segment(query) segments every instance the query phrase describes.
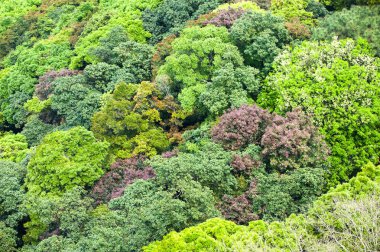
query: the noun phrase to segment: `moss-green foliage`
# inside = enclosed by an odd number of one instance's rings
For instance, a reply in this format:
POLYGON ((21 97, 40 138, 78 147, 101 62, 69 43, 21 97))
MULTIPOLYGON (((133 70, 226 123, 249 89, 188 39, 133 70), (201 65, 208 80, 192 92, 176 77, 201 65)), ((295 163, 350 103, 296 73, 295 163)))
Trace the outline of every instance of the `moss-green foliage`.
MULTIPOLYGON (((146 81, 151 79, 151 61, 153 53, 153 47, 149 45, 140 43, 134 41, 130 41, 121 26, 117 26, 109 32, 108 36, 100 39, 100 45, 90 51, 90 54, 100 63, 87 66, 85 70, 85 74, 89 79, 89 81, 94 82, 97 87, 100 83, 103 86, 107 85, 110 86, 110 83, 117 83, 121 81, 124 81, 128 83, 139 83, 142 81, 146 81)), ((107 91, 112 90, 113 86, 110 87, 98 89, 107 91)))
POLYGON ((231 43, 227 29, 224 27, 217 27, 210 25, 202 28, 195 26, 196 27, 187 28, 182 31, 181 36, 172 43, 172 54, 166 58, 166 62, 159 70, 156 80, 158 84, 161 88, 169 89, 179 100, 184 110, 187 112, 209 113, 213 115, 221 114, 224 110, 230 107, 235 107, 249 102, 249 94, 254 94, 258 89, 258 82, 256 78, 257 70, 247 67, 243 67, 243 59, 240 54, 237 47, 231 43), (242 83, 237 83, 237 79, 242 80, 242 83), (219 99, 222 94, 225 99, 219 99))
POLYGON ((151 39, 150 39, 152 43, 156 43, 172 33, 176 33, 182 29, 186 21, 192 19, 196 19, 199 15, 204 14, 208 12, 217 7, 220 2, 223 2, 219 0, 201 1, 203 0, 163 0, 161 4, 157 8, 153 10, 149 7, 144 13, 143 18, 144 22, 144 26, 152 35, 151 39))
POLYGON ((369 161, 377 162, 378 158, 380 135, 378 131, 379 126, 380 106, 379 94, 380 90, 379 60, 372 57, 366 42, 362 40, 356 42, 352 40, 336 41, 329 43, 304 42, 301 46, 295 48, 290 52, 286 52, 279 56, 274 67, 276 71, 267 79, 265 90, 260 94, 259 103, 266 107, 282 113, 300 106, 306 113, 312 113, 314 122, 320 129, 331 149, 332 172, 329 176, 330 184, 334 185, 339 181, 348 180, 361 166, 369 161))
POLYGON ((57 111, 57 113, 65 119, 64 124, 69 127, 78 126, 83 126, 89 129, 91 120, 94 113, 98 111, 100 107, 100 101, 101 93, 98 91, 91 88, 83 75, 78 75, 76 76, 59 78, 53 82, 53 88, 54 87, 51 100, 51 108, 57 111))
POLYGON ((0 221, 0 247, 1 251, 8 251, 10 252, 17 251, 16 246, 16 232, 11 228, 7 227, 4 223, 0 221))
POLYGON ((352 6, 350 5, 375 5, 380 3, 380 1, 378 0, 336 0, 321 0, 321 4, 322 3, 328 7, 336 10, 340 10, 344 8, 348 8, 352 6))
POLYGON ((154 184, 148 181, 139 181, 127 188, 122 197, 111 201, 110 205, 111 209, 115 209, 119 215, 124 215, 127 219, 127 226, 129 230, 129 238, 126 242, 126 249, 130 251, 140 249, 143 245, 147 245, 151 241, 159 239, 172 230, 181 230, 190 223, 197 223, 208 218, 217 216, 217 212, 213 205, 214 200, 209 189, 202 187, 198 182, 188 182, 185 180, 176 183, 169 191, 164 191, 158 187, 154 188, 154 184))
POLYGON ((150 164, 156 172, 157 180, 163 185, 168 186, 175 184, 180 180, 187 179, 191 179, 199 182, 202 186, 206 186, 212 190, 216 195, 220 196, 226 193, 231 194, 237 185, 236 179, 231 174, 232 167, 227 164, 231 161, 232 154, 224 151, 222 147, 213 143, 205 143, 197 148, 200 148, 194 153, 180 153, 177 157, 167 158, 158 157, 151 162, 150 164))
POLYGON ((244 58, 246 64, 254 67, 262 71, 262 76, 265 76, 271 68, 271 65, 274 59, 281 51, 284 46, 291 41, 289 34, 284 25, 284 20, 269 13, 253 12, 255 13, 248 13, 234 23, 231 29, 231 37, 235 45, 236 44, 244 58))
POLYGON ((267 223, 263 221, 253 221, 248 226, 239 226, 231 222, 219 219, 211 219, 197 226, 191 227, 179 232, 171 232, 161 241, 157 241, 145 247, 144 251, 152 252, 157 251, 228 251, 232 250, 245 251, 296 251, 300 250, 315 251, 336 251, 340 245, 352 252, 365 249, 376 250, 380 247, 374 242, 377 238, 372 235, 379 235, 374 229, 379 221, 376 209, 375 201, 371 201, 371 197, 378 199, 380 191, 379 177, 380 179, 380 168, 370 164, 363 167, 363 171, 349 181, 332 190, 318 200, 306 215, 293 215, 284 222, 277 222, 267 223), (340 224, 355 225, 346 235, 341 237, 336 233, 342 231, 340 224), (335 215, 346 210, 353 205, 358 208, 345 212, 347 216, 335 215), (320 236, 319 230, 326 230, 327 240, 320 236), (364 208, 360 209, 357 204, 364 203, 364 208), (360 221, 360 214, 366 219, 360 221), (372 225, 368 229, 365 225, 372 225), (363 239, 361 244, 359 239, 363 239), (376 219, 367 219, 371 217, 376 219), (352 223, 348 224, 351 219, 352 223))
POLYGON ((114 28, 118 26, 122 27, 124 32, 128 37, 131 40, 138 42, 143 43, 151 36, 149 32, 145 31, 143 27, 143 23, 141 19, 142 13, 146 8, 154 9, 162 0, 147 1, 149 0, 135 0, 126 2, 120 0, 116 1, 100 1, 99 10, 91 17, 84 29, 82 34, 77 43, 74 51, 76 55, 72 60, 71 64, 71 68, 77 68, 82 67, 84 62, 90 63, 94 62, 94 58, 89 52, 99 44, 99 39, 105 36, 114 28))
POLYGON ((18 17, 20 17, 29 11, 35 9, 40 3, 41 5, 41 0, 25 0, 16 2, 11 0, 5 0, 1 2, 0 11, 0 34, 4 33, 4 31, 13 24, 19 21, 18 17))
POLYGON ((66 131, 59 131, 51 133, 44 138, 32 156, 27 168, 28 169, 26 185, 30 194, 39 195, 59 195, 76 186, 91 186, 103 174, 107 161, 108 154, 107 152, 109 144, 106 142, 100 142, 96 140, 92 133, 81 127, 77 127, 66 131))
POLYGON ((292 213, 306 212, 310 205, 318 196, 322 194, 325 184, 325 180, 324 178, 326 171, 320 168, 304 168, 288 172, 284 174, 271 173, 271 174, 262 173, 255 176, 257 183, 257 188, 258 194, 253 196, 253 208, 252 212, 256 213, 264 220, 270 221, 275 220, 283 220, 292 213))
POLYGON ((23 181, 26 173, 25 168, 20 165, 13 162, 7 161, 0 161, 0 171, 2 175, 0 178, 0 188, 1 192, 0 199, 0 221, 7 226, 12 228, 16 228, 21 220, 26 215, 21 205, 24 199, 24 190, 22 187, 23 181))
POLYGON ((361 37, 366 39, 374 50, 377 56, 380 56, 380 32, 378 28, 380 25, 380 6, 354 6, 348 10, 346 9, 339 12, 335 12, 321 20, 318 26, 313 31, 312 39, 321 40, 331 39, 337 35, 340 39, 349 38, 359 39, 361 37))
POLYGON ((160 124, 164 127, 170 125, 170 116, 162 116, 161 111, 166 110, 170 113, 175 112, 176 106, 171 96, 163 96, 153 83, 143 82, 139 85, 122 83, 116 86, 115 91, 111 94, 104 95, 104 104, 100 112, 96 113, 92 120, 92 130, 97 138, 107 140, 111 145, 112 153, 118 158, 127 158, 135 155, 142 154, 151 157, 164 150, 169 146, 169 140, 160 124))
POLYGON ((25 158, 27 153, 28 153, 28 144, 24 135, 20 134, 4 133, 5 134, 0 134, 0 160, 5 161, 20 162, 25 158))
POLYGON ((39 144, 43 137, 54 129, 54 125, 47 124, 35 115, 31 115, 33 116, 29 117, 27 122, 23 128, 23 131, 20 133, 25 136, 29 146, 35 146, 39 144))
POLYGON ((59 36, 53 39, 43 40, 37 43, 31 48, 20 46, 8 56, 4 61, 4 65, 5 67, 0 74, 0 83, 1 87, 0 92, 1 102, 0 106, 4 113, 6 119, 9 123, 21 125, 26 122, 26 114, 23 105, 26 101, 30 99, 34 90, 34 86, 37 82, 36 77, 44 74, 47 70, 60 69, 68 66, 70 58, 72 54, 69 43, 67 40, 67 36, 59 36), (49 54, 49 58, 45 56, 49 54))
POLYGON ((309 1, 307 0, 272 0, 271 3, 271 9, 274 14, 280 16, 284 18, 288 21, 294 20, 295 18, 300 20, 303 23, 307 25, 312 25, 313 23, 312 16, 313 18, 313 13, 309 12, 305 10, 308 5, 309 1))

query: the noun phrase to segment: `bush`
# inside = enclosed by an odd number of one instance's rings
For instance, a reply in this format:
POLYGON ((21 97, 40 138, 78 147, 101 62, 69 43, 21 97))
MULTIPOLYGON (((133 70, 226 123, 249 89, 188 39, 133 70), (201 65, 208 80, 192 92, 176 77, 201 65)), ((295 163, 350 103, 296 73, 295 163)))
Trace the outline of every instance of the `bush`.
POLYGON ((76 127, 66 131, 58 131, 51 133, 45 137, 37 148, 35 154, 33 154, 27 168, 28 172, 26 185, 30 194, 37 195, 60 195, 76 186, 82 186, 86 187, 90 186, 101 177, 107 164, 108 150, 109 143, 103 142, 98 142, 93 135, 93 134, 82 127, 76 127))
POLYGON ((24 135, 20 134, 5 133, 3 134, 0 133, 0 160, 5 161, 20 162, 25 158, 27 153, 28 153, 28 144, 24 135))

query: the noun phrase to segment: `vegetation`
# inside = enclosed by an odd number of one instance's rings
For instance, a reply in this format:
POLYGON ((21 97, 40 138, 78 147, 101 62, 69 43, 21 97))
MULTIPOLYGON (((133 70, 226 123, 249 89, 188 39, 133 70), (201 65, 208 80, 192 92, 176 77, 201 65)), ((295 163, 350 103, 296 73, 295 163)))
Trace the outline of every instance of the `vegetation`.
POLYGON ((343 251, 379 251, 380 201, 380 47, 380 2, 376 0, 132 0, 17 0, 2 0, 0 4, 0 190, 0 251, 40 252, 51 251, 343 251))

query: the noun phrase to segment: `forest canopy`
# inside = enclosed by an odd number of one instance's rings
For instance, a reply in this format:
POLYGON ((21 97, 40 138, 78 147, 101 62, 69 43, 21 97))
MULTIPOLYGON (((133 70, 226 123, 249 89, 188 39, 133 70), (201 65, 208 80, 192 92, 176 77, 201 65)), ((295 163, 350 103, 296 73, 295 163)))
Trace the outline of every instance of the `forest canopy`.
POLYGON ((121 251, 380 251, 380 51, 380 0, 136 0, 0 0, 0 251, 20 252, 49 251, 121 251))

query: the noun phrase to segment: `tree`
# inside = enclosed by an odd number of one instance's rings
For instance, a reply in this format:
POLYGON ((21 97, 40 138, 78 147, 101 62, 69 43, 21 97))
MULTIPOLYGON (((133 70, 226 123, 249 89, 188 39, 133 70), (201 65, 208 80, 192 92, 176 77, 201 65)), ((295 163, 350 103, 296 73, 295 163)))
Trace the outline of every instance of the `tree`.
POLYGON ((265 161, 269 163, 271 167, 281 172, 287 170, 296 169, 302 167, 323 167, 328 168, 327 157, 329 155, 329 151, 322 137, 319 133, 317 128, 312 123, 311 118, 308 117, 299 109, 286 113, 285 117, 275 115, 270 124, 265 130, 260 143, 263 149, 262 154, 265 161))
POLYGON ((175 184, 167 191, 157 188, 152 182, 146 181, 137 181, 126 189, 123 196, 110 202, 110 208, 117 211, 118 214, 125 216, 127 221, 126 228, 128 228, 128 239, 126 241, 126 250, 139 250, 143 246, 154 240, 161 239, 164 235, 173 230, 180 230, 189 225, 195 224, 218 215, 218 213, 214 207, 214 200, 210 190, 206 187, 203 187, 198 183, 194 181, 179 181, 175 184))
POLYGON ((35 154, 33 154, 27 168, 28 171, 26 185, 30 194, 37 195, 60 195, 66 191, 76 186, 88 187, 101 177, 107 164, 108 150, 109 144, 105 142, 100 142, 96 140, 92 133, 81 127, 76 127, 66 131, 58 131, 48 134, 37 148, 35 154))
POLYGON ((121 160, 116 162, 111 165, 110 171, 103 175, 100 180, 96 182, 90 194, 92 198, 96 199, 96 204, 107 203, 111 200, 122 196, 126 187, 132 183, 137 180, 146 180, 155 177, 155 173, 152 167, 144 165, 145 158, 134 157, 129 159, 121 160))
POLYGON ((11 228, 7 227, 4 223, 0 221, 0 249, 3 251, 8 251, 10 252, 17 251, 16 246, 16 236, 15 231, 11 228))
POLYGON ((23 128, 21 134, 25 136, 28 144, 30 145, 28 146, 36 146, 40 143, 44 136, 51 132, 54 128, 54 126, 50 124, 48 124, 43 121, 36 115, 33 115, 29 117, 27 122, 23 128))
POLYGON ((58 71, 50 71, 44 74, 43 76, 39 77, 39 81, 35 88, 34 94, 41 100, 45 100, 49 98, 53 91, 53 83, 57 78, 66 77, 77 75, 81 72, 65 69, 62 70, 58 71))
POLYGON ((104 104, 100 111, 95 114, 92 121, 92 130, 97 138, 106 140, 111 143, 111 149, 113 154, 118 158, 128 158, 140 154, 144 154, 149 157, 155 155, 159 152, 165 150, 169 145, 169 141, 166 134, 164 133, 163 128, 170 129, 171 125, 175 126, 171 119, 173 114, 178 107, 171 96, 163 96, 153 83, 143 82, 140 85, 120 83, 112 94, 109 94, 104 97, 104 104))
POLYGON ((271 8, 270 8, 274 14, 283 17, 285 20, 290 21, 297 19, 302 23, 305 25, 313 25, 314 22, 312 18, 314 13, 306 11, 307 8, 309 3, 309 0, 272 0, 271 3, 271 8))
POLYGON ((57 111, 58 115, 63 116, 65 120, 64 122, 66 126, 70 127, 79 126, 83 126, 89 129, 92 116, 100 107, 100 93, 88 87, 86 80, 82 74, 70 77, 63 77, 55 80, 53 84, 54 88, 51 100, 51 108, 57 111))
POLYGON ((0 222, 8 227, 15 229, 17 228, 21 221, 25 216, 25 211, 23 207, 22 208, 22 203, 25 197, 25 193, 22 187, 24 179, 26 173, 25 168, 18 164, 13 162, 7 161, 0 161, 0 171, 2 175, 0 178, 0 190, 3 192, 0 196, 0 222))
MULTIPOLYGON (((151 78, 151 61, 153 54, 153 47, 149 45, 136 42, 130 41, 123 31, 122 27, 116 27, 104 38, 100 39, 100 45, 92 50, 91 54, 99 61, 104 63, 99 63, 94 66, 87 66, 87 74, 91 79, 91 75, 95 75, 95 80, 98 73, 94 72, 94 70, 103 68, 108 74, 108 80, 115 82, 125 81, 128 83, 139 83, 142 81, 149 81, 151 78)), ((110 88, 106 91, 112 90, 110 88)))
POLYGON ((197 26, 184 29, 180 37, 173 41, 172 46, 173 47, 171 55, 166 58, 166 63, 159 69, 156 81, 161 89, 169 89, 174 96, 177 96, 184 110, 189 113, 195 110, 202 112, 202 106, 199 102, 199 97, 206 89, 206 83, 211 80, 214 72, 229 63, 234 66, 238 67, 243 65, 243 60, 239 53, 238 49, 230 43, 228 31, 225 27, 217 27, 210 25, 202 28, 197 26))
POLYGON ((226 64, 226 66, 214 72, 211 82, 207 84, 205 92, 200 95, 200 101, 207 109, 211 115, 220 115, 229 108, 237 108, 244 104, 248 104, 252 101, 252 97, 257 96, 260 86, 260 84, 257 76, 258 72, 255 68, 249 67, 244 67, 234 68, 232 64, 226 64))
POLYGON ((276 60, 274 73, 267 79, 266 87, 257 100, 265 107, 283 113, 299 107, 307 113, 313 114, 312 120, 319 128, 331 150, 331 162, 332 168, 330 180, 330 185, 334 185, 339 181, 346 181, 364 164, 369 161, 377 162, 378 158, 380 136, 377 130, 380 112, 378 94, 380 90, 378 84, 380 80, 378 72, 379 61, 370 54, 368 44, 362 40, 356 42, 352 40, 334 41, 330 43, 305 42, 299 47, 290 52, 285 52, 276 60))
POLYGON ((177 181, 187 178, 199 182, 202 186, 210 188, 216 196, 220 196, 226 193, 232 193, 236 186, 236 180, 231 173, 232 168, 228 164, 231 159, 231 154, 225 151, 219 146, 213 143, 204 143, 196 153, 181 153, 176 157, 169 158, 157 157, 150 162, 149 163, 153 168, 156 174, 156 178, 159 184, 166 187, 176 184, 177 181))
POLYGON ((183 24, 187 21, 191 19, 196 19, 200 14, 204 14, 217 7, 221 1, 217 0, 206 1, 196 0, 187 1, 181 0, 182 1, 170 0, 164 0, 155 10, 148 9, 143 13, 144 28, 152 34, 151 43, 154 44, 158 42, 171 33, 175 33, 179 31, 183 28, 183 24))
POLYGON ((380 6, 354 6, 351 8, 335 12, 321 20, 318 26, 312 30, 312 38, 316 40, 325 40, 327 39, 332 40, 336 36, 341 39, 348 38, 359 39, 360 37, 366 39, 374 50, 377 56, 380 56, 380 33, 378 29, 376 29, 380 24, 380 6))
POLYGON ((0 133, 0 160, 4 161, 21 162, 26 156, 28 152, 28 144, 24 135, 20 134, 5 133, 3 134, 0 133))
POLYGON ((262 173, 255 176, 256 182, 257 183, 256 194, 251 195, 253 212, 257 214, 261 219, 269 221, 278 220, 283 220, 290 215, 294 213, 302 213, 306 212, 314 200, 324 192, 326 171, 321 168, 302 168, 294 171, 290 171, 284 174, 273 173, 269 174, 262 173))
POLYGON ((344 8, 348 8, 352 6, 350 5, 375 5, 380 3, 378 0, 334 0, 336 1, 328 0, 322 0, 321 2, 329 8, 331 8, 335 10, 341 10, 344 8))
POLYGON ((249 106, 244 105, 237 109, 232 110, 222 115, 219 122, 212 130, 212 134, 214 141, 222 144, 225 149, 232 150, 237 150, 246 148, 250 144, 259 144, 267 126, 272 119, 272 115, 267 111, 262 109, 255 105, 249 106))
POLYGON ((291 39, 284 25, 284 20, 269 13, 254 12, 246 14, 235 22, 231 29, 231 37, 234 43, 239 49, 244 58, 245 64, 256 68, 260 70, 263 78, 270 71, 273 60, 281 51, 283 47, 291 41, 291 39))

